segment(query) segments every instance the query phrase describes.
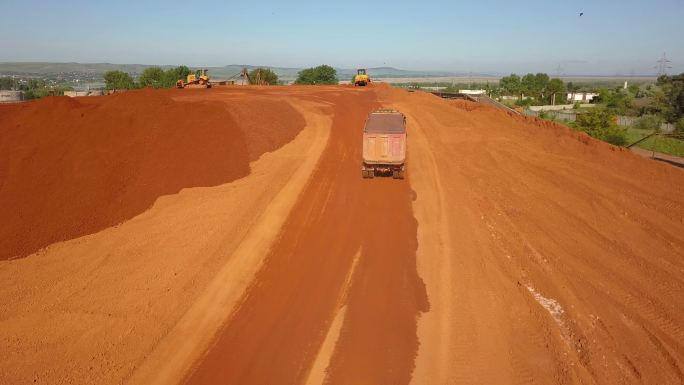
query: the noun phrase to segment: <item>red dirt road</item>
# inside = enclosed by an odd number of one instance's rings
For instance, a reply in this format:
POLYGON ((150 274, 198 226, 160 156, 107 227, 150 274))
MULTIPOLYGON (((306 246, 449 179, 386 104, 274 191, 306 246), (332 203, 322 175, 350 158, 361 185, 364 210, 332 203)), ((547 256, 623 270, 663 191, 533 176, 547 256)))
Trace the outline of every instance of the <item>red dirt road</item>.
POLYGON ((348 87, 237 87, 169 92, 171 103, 206 106, 220 116, 226 110, 244 139, 250 173, 220 186, 187 190, 158 199, 150 209, 122 225, 59 244, 20 260, 0 261, 0 299, 7 307, 0 309, 1 381, 50 383, 325 384, 680 384, 684 382, 684 176, 680 169, 640 157, 552 123, 509 115, 490 107, 376 86, 361 89, 348 87), (377 107, 394 107, 408 115, 408 171, 406 180, 360 178, 361 128, 367 113, 377 107), (275 109, 305 122, 295 139, 272 139, 292 128, 275 109), (265 109, 257 118, 251 111, 256 105, 265 109), (80 332, 81 325, 91 325, 91 333, 80 332))
POLYGON ((389 179, 365 180, 359 178, 361 128, 368 112, 379 106, 372 91, 329 98, 335 101, 331 139, 308 188, 301 196, 278 241, 273 247, 262 270, 258 273, 238 309, 222 329, 212 348, 188 379, 187 383, 266 384, 298 384, 306 380, 312 363, 340 305, 348 304, 340 340, 330 361, 328 383, 408 383, 418 343, 415 331, 418 312, 428 310, 422 282, 416 273, 416 222, 412 220, 411 207, 412 192, 407 182, 389 179))

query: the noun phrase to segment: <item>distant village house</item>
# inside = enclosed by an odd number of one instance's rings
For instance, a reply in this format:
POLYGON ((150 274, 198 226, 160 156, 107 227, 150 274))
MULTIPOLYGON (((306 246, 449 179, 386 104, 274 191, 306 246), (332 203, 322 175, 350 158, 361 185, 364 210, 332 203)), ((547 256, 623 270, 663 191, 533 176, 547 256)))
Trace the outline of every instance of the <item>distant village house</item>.
POLYGON ((571 102, 589 103, 590 102, 596 97, 598 97, 599 93, 589 92, 578 92, 576 93, 568 93, 567 96, 567 100, 571 102))

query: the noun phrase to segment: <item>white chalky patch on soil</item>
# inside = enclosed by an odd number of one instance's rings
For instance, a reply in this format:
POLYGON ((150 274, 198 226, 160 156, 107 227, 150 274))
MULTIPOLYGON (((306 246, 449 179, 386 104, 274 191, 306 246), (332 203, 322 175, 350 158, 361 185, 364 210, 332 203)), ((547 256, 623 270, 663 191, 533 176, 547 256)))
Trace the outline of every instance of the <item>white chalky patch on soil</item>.
POLYGON ((563 323, 562 318, 564 311, 562 307, 559 302, 554 299, 545 297, 534 290, 534 288, 528 285, 527 287, 528 291, 532 294, 536 301, 546 309, 552 316, 561 327, 563 323))

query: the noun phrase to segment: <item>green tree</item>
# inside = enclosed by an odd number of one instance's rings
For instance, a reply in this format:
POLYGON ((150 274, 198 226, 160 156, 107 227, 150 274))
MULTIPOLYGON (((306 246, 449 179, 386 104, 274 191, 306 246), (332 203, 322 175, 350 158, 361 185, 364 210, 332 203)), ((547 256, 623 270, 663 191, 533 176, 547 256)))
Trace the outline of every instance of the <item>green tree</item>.
POLYGON ((41 79, 29 79, 26 85, 20 86, 20 90, 24 91, 24 97, 27 99, 36 99, 48 96, 56 96, 63 95, 65 91, 69 90, 73 90, 73 88, 68 86, 63 85, 59 85, 49 84, 45 80, 41 79))
POLYGON ((28 82, 28 90, 35 90, 48 87, 47 86, 47 84, 45 80, 41 79, 29 79, 28 82))
POLYGON ((27 99, 36 99, 44 97, 50 95, 50 90, 47 85, 46 81, 42 79, 29 79, 26 85, 20 88, 24 91, 24 97, 27 99))
POLYGON ((540 102, 544 102, 544 99, 547 94, 547 90, 548 84, 550 80, 549 76, 545 73, 536 73, 534 79, 534 93, 540 102))
POLYGON ((132 78, 129 74, 122 71, 109 71, 104 74, 105 86, 107 90, 124 90, 131 89, 135 88, 135 84, 132 78))
POLYGON ((632 99, 630 95, 626 92, 620 88, 614 90, 604 89, 599 90, 598 102, 602 104, 612 112, 618 114, 626 114, 631 107, 631 103, 632 99))
POLYGON ((551 103, 555 105, 557 101, 565 101, 565 85, 561 79, 555 78, 549 81, 546 88, 549 95, 551 99, 551 103))
POLYGON ((639 97, 640 95, 640 86, 636 84, 632 84, 628 86, 628 92, 634 97, 639 97))
POLYGON ((534 74, 529 73, 525 75, 524 75, 521 80, 521 93, 527 95, 527 96, 531 96, 535 94, 536 84, 536 78, 534 74))
POLYGON ((672 90, 672 84, 659 84, 653 91, 653 97, 655 106, 655 110, 659 115, 664 116, 666 120, 670 120, 673 115, 674 109, 670 102, 672 90))
POLYGON ((1 77, 0 80, 0 90, 13 90, 18 89, 18 83, 14 78, 8 77, 1 77))
POLYGON ((597 107, 588 112, 579 115, 574 127, 584 132, 593 137, 610 143, 616 145, 626 145, 626 137, 625 130, 617 126, 614 114, 609 109, 597 107))
POLYGON ((333 67, 326 65, 321 65, 316 67, 305 69, 299 72, 295 84, 306 84, 310 85, 331 84, 339 84, 336 71, 333 67))
POLYGON ((681 117, 675 124, 675 132, 680 134, 684 134, 684 117, 681 117))
POLYGON ((143 72, 139 78, 138 82, 141 87, 147 87, 160 88, 164 85, 162 83, 165 75, 164 71, 158 67, 147 67, 143 72))
POLYGON ((671 121, 676 121, 684 116, 684 73, 677 78, 673 81, 673 88, 671 97, 674 113, 672 117, 671 116, 671 121))
POLYGON ((662 86, 666 84, 671 84, 671 82, 672 80, 670 76, 665 74, 666 75, 661 75, 657 78, 656 83, 657 86, 662 86))
POLYGON ((677 122, 684 114, 684 73, 680 74, 681 75, 671 77, 666 75, 660 76, 656 82, 657 88, 654 92, 654 96, 656 107, 659 112, 668 122, 677 122))
POLYGON ((535 74, 529 73, 522 77, 521 82, 520 91, 521 93, 531 97, 534 97, 537 103, 545 103, 545 96, 548 95, 548 85, 550 80, 548 75, 544 73, 539 73, 535 74))
POLYGON ((509 95, 514 95, 520 97, 521 93, 521 81, 520 77, 516 74, 512 74, 509 76, 503 77, 499 82, 500 87, 509 95))
POLYGON ((649 115, 644 115, 636 122, 635 127, 640 129, 649 130, 659 131, 662 121, 660 117, 656 115, 652 115, 648 114, 649 115))
POLYGON ((175 87, 177 81, 181 80, 185 81, 190 73, 192 71, 186 66, 182 65, 177 67, 169 69, 165 71, 162 77, 161 86, 165 88, 170 88, 175 87))
POLYGON ((254 82, 261 85, 278 85, 278 77, 276 73, 270 69, 266 68, 256 68, 249 72, 249 77, 251 82, 254 82))

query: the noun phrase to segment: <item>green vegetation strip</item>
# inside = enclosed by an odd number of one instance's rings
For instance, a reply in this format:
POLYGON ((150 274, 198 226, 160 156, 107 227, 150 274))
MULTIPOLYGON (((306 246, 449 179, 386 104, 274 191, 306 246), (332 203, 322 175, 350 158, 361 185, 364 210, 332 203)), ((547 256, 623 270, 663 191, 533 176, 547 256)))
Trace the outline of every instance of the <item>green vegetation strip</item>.
MULTIPOLYGON (((674 138, 661 135, 656 135, 636 145, 639 147, 651 151, 677 156, 684 157, 684 141, 674 138)), ((628 128, 626 131, 626 136, 629 143, 633 143, 652 133, 651 131, 632 128, 628 128)))

